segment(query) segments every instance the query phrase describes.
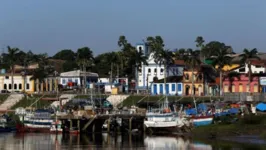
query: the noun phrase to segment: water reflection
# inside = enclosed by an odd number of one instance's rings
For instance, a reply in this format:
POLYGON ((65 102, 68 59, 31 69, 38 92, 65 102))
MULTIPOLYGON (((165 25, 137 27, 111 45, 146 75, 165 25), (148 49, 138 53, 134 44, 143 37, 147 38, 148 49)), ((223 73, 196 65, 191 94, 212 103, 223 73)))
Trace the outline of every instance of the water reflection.
MULTIPOLYGON (((131 135, 110 135, 106 133, 101 134, 81 135, 63 135, 32 133, 24 134, 7 133, 9 134, 0 134, 0 149, 9 150, 56 150, 73 149, 78 150, 89 149, 93 150, 100 149, 136 149, 140 150, 143 149, 152 150, 156 149, 177 150, 188 150, 192 149, 197 150, 202 150, 227 149, 243 149, 247 148, 247 145, 241 144, 236 145, 231 143, 225 143, 221 141, 214 141, 211 145, 207 144, 199 143, 186 138, 181 137, 157 136, 131 135)), ((257 149, 261 149, 261 147, 251 146, 249 144, 248 148, 257 149)))
POLYGON ((198 143, 191 143, 190 140, 186 139, 182 137, 146 137, 144 141, 146 149, 150 150, 159 149, 176 150, 186 150, 190 149, 197 150, 212 150, 212 149, 211 145, 209 145, 198 143))

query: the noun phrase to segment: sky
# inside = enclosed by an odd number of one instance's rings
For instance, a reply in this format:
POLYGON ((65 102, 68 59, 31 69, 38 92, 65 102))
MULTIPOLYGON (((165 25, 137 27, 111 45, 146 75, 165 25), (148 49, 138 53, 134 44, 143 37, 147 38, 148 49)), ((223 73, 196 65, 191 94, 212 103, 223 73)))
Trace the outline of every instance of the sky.
POLYGON ((74 51, 81 47, 87 46, 91 48, 96 55, 106 52, 119 50, 117 42, 120 35, 125 35, 129 42, 134 45, 143 41, 146 37, 160 35, 164 39, 166 47, 170 49, 183 48, 195 48, 195 40, 197 36, 202 36, 206 42, 213 41, 219 41, 232 46, 235 52, 240 52, 245 48, 256 48, 262 52, 266 52, 266 0, 223 0, 219 1, 209 0, 133 0, 35 0, 8 0, 0 2, 0 49, 6 51, 6 46, 17 47, 25 51, 31 50, 35 53, 47 53, 51 56, 63 49, 71 49, 74 51))

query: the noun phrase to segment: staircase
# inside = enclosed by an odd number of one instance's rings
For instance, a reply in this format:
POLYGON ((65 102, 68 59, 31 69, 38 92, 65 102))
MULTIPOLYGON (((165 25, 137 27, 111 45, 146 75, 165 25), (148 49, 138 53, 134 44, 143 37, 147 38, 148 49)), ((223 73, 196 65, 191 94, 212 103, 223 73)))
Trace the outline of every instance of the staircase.
POLYGON ((0 105, 0 110, 4 111, 9 109, 25 97, 24 96, 23 94, 10 94, 8 98, 0 105))
POLYGON ((114 106, 112 107, 116 108, 118 104, 119 104, 127 98, 130 96, 128 95, 111 95, 106 99, 114 106))
MULTIPOLYGON (((58 98, 63 100, 61 100, 62 104, 62 105, 66 105, 65 104, 76 96, 75 94, 63 94, 58 98)), ((60 101, 54 101, 51 105, 52 107, 56 107, 60 106, 60 101)))

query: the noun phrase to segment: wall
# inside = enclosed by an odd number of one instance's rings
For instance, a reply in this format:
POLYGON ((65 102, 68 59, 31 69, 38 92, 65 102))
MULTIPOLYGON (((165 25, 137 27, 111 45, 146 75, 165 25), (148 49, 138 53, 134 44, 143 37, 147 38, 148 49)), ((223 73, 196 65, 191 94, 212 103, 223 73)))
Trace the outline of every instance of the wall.
MULTIPOLYGON (((230 83, 231 85, 231 92, 249 92, 248 89, 249 88, 248 83, 248 76, 244 74, 243 73, 240 77, 240 80, 239 80, 236 78, 233 79, 235 80, 231 83, 228 79, 229 78, 225 78, 223 82, 223 92, 226 93, 230 92, 230 83)), ((259 92, 259 78, 257 77, 253 77, 252 79, 250 92, 259 92)))
POLYGON ((165 90, 164 85, 164 83, 152 83, 151 88, 151 94, 154 95, 166 94, 169 95, 182 95, 183 86, 182 83, 166 83, 166 88, 167 88, 165 92, 164 88, 165 90))
MULTIPOLYGON (((154 77, 157 77, 158 79, 159 80, 164 78, 164 67, 156 64, 150 64, 147 66, 143 66, 141 72, 138 73, 138 86, 142 86, 146 87, 147 85, 147 77, 148 79, 148 86, 150 86, 153 81, 154 77)), ((182 76, 183 74, 183 67, 179 66, 170 66, 168 70, 167 76, 182 76)))
MULTIPOLYGON (((251 65, 252 74, 253 73, 265 73, 265 68, 260 66, 251 65)), ((245 66, 235 70, 236 72, 243 73, 248 73, 248 65, 246 64, 245 66), (245 68, 245 71, 241 71, 242 68, 245 68)))
POLYGON ((81 84, 81 79, 78 77, 61 77, 60 80, 60 84, 64 85, 63 86, 67 85, 68 82, 77 82, 77 85, 80 86, 81 84))
MULTIPOLYGON (((195 90, 194 88, 195 93, 194 95, 199 96, 204 95, 204 77, 202 73, 199 73, 196 71, 193 72, 194 76, 194 84, 195 90)), ((192 86, 192 71, 184 71, 183 80, 183 95, 193 95, 192 91, 193 91, 192 86)))
MULTIPOLYGON (((24 89, 24 77, 20 75, 14 75, 14 91, 23 91, 24 89)), ((0 88, 1 90, 5 89, 5 86, 7 90, 11 91, 13 89, 11 88, 10 87, 12 83, 11 78, 11 76, 6 75, 8 76, 1 76, 0 83, 1 84, 0 88)), ((28 89, 26 84, 26 91, 29 92, 34 92, 34 81, 29 79, 33 76, 26 76, 25 81, 27 85, 28 83, 28 89)))

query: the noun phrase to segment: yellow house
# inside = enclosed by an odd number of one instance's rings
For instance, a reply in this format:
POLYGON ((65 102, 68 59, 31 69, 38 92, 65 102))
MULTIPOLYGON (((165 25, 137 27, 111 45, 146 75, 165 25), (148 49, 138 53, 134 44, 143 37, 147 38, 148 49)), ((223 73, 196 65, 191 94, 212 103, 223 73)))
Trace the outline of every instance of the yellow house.
MULTIPOLYGON (((14 91, 24 91, 25 89, 25 92, 30 93, 34 92, 34 80, 30 80, 30 78, 33 76, 31 75, 22 76, 21 74, 17 74, 17 73, 13 75, 14 81, 14 91)), ((12 83, 11 79, 12 77, 10 73, 3 73, 5 74, 0 74, 0 90, 5 90, 12 91, 12 83)))
POLYGON ((193 94, 192 83, 192 75, 194 75, 194 95, 199 96, 203 95, 204 93, 204 78, 202 73, 197 71, 193 71, 193 74, 192 71, 184 71, 183 76, 183 95, 193 95, 192 92, 193 94))

